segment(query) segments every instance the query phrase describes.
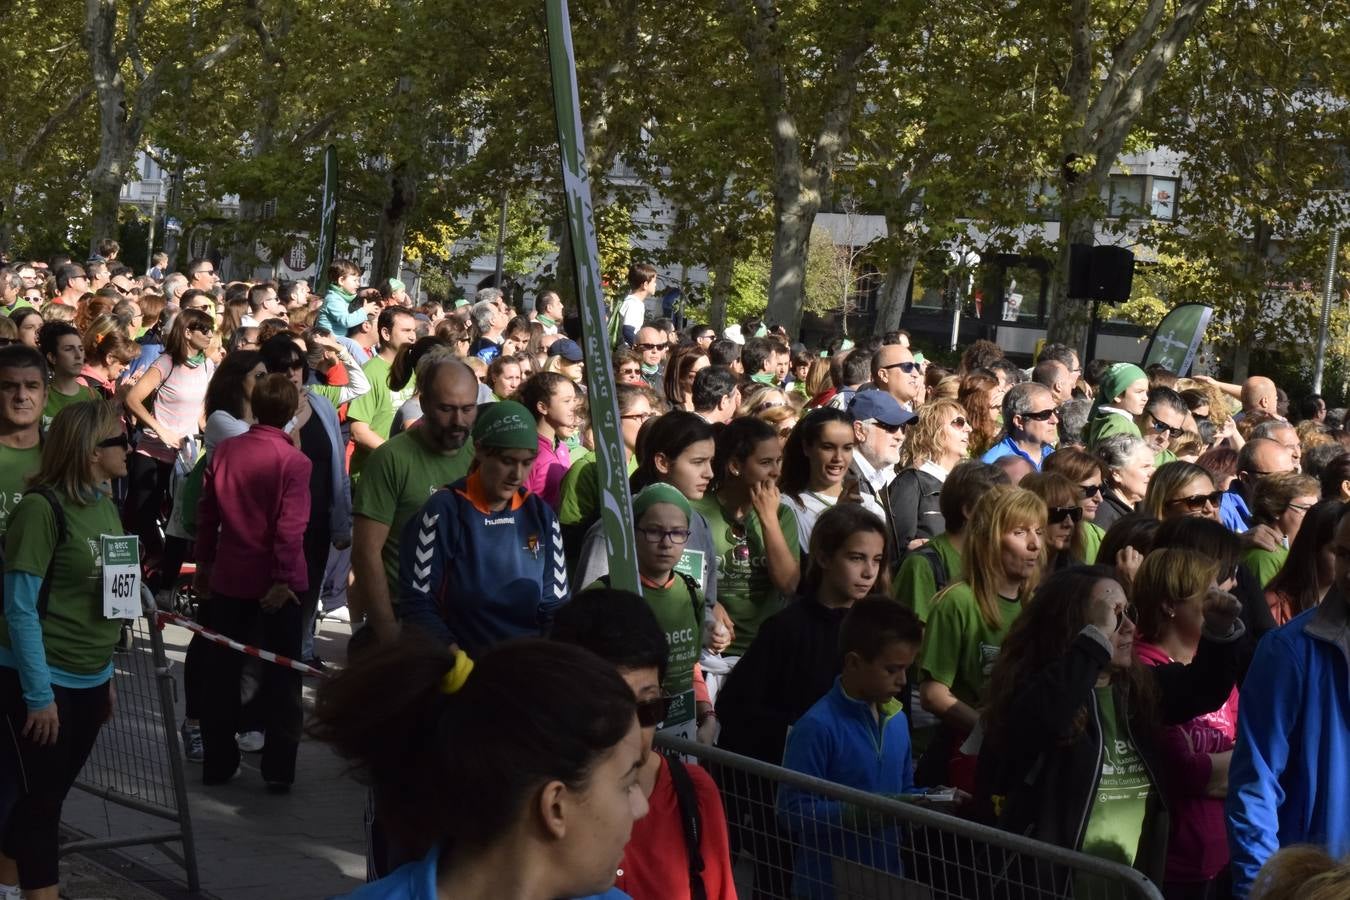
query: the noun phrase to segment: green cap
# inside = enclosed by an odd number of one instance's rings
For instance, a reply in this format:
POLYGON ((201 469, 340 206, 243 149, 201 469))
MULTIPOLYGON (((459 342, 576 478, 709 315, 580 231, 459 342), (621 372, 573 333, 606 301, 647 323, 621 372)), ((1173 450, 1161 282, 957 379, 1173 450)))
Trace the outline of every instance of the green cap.
POLYGON ((538 438, 535 419, 523 405, 515 401, 505 400, 488 405, 478 415, 472 430, 472 436, 476 446, 503 449, 538 450, 538 438))
POLYGON ((406 284, 397 278, 391 278, 388 283, 390 292, 391 294, 406 290, 406 284))
POLYGON ((467 299, 462 297, 454 301, 453 309, 459 309, 467 307, 471 305, 467 299))
POLYGON ((692 517, 692 509, 686 497, 677 489, 671 485, 661 482, 656 482, 642 489, 633 499, 634 521, 640 520, 647 510, 657 503, 667 503, 675 506, 683 512, 688 522, 692 517))
POLYGON ((1136 381, 1147 378, 1146 372, 1136 365, 1128 363, 1115 363, 1109 367, 1099 380, 1098 391, 1101 402, 1106 405, 1110 404, 1136 381))

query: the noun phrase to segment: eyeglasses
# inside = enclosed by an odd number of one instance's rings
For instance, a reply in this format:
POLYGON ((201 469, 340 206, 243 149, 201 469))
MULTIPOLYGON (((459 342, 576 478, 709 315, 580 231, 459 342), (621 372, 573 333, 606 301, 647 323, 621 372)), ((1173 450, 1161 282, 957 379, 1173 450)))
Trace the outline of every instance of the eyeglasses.
POLYGON ((1157 433, 1167 432, 1171 438, 1179 438, 1184 432, 1184 428, 1170 426, 1160 420, 1154 415, 1150 413, 1150 417, 1154 431, 1157 433))
POLYGON ((636 350, 643 352, 665 349, 667 345, 663 344, 647 343, 641 343, 634 345, 636 350))
POLYGON ((1101 493, 1101 484, 1095 484, 1093 485, 1080 485, 1084 499, 1090 499, 1097 496, 1101 493))
POLYGON ((1116 625, 1114 630, 1118 633, 1122 627, 1127 618, 1132 623, 1138 622, 1138 613, 1137 608, 1133 603, 1128 605, 1116 611, 1116 625))
POLYGON ((659 726, 668 715, 673 699, 665 696, 637 702, 637 716, 640 727, 645 728, 651 728, 659 726))
POLYGON ((108 449, 115 448, 125 450, 129 449, 130 443, 130 439, 124 434, 123 434, 100 441, 96 446, 99 448, 104 448, 108 449))
POLYGON ((187 331, 205 334, 211 333, 212 329, 210 325, 199 323, 195 323, 187 326, 187 331))
POLYGON ((967 427, 967 419, 963 416, 957 416, 948 424, 952 427, 960 429, 967 427))
POLYGON ((913 362, 900 362, 896 363, 877 367, 881 370, 895 368, 899 368, 904 374, 914 374, 921 370, 920 364, 913 362))
POLYGON ((873 424, 878 428, 890 434, 894 434, 900 431, 903 426, 901 425, 891 425, 877 420, 873 420, 873 424))
POLYGON ((1289 503, 1287 508, 1293 510, 1305 513, 1311 508, 1313 504, 1305 504, 1289 503))
POLYGON ((640 376, 640 369, 634 368, 624 368, 619 371, 619 375, 622 377, 633 377, 640 376))
POLYGON ((620 416, 620 419, 636 421, 644 423, 653 417, 656 413, 650 412, 645 413, 636 413, 624 414, 620 416))
POLYGON ((659 544, 665 539, 669 539, 672 544, 683 545, 688 541, 691 533, 689 529, 668 529, 640 527, 636 529, 649 543, 659 544))
POLYGON ((194 277, 198 275, 212 275, 212 276, 216 274, 214 269, 210 269, 206 270, 198 270, 195 274, 194 272, 194 277))
POLYGON ((1219 508, 1223 495, 1223 491, 1216 491, 1205 494, 1197 494, 1168 500, 1167 505, 1183 504, 1191 511, 1199 511, 1207 504, 1215 508, 1219 508))
POLYGON ((1023 418, 1028 419, 1045 422, 1057 414, 1057 410, 1053 407, 1048 409, 1034 412, 1029 411, 1021 414, 1023 418))
POLYGON ((1067 519, 1072 521, 1076 524, 1082 519, 1083 513, 1081 506, 1072 506, 1068 507, 1050 507, 1048 510, 1047 522, 1052 525, 1061 523, 1067 519))

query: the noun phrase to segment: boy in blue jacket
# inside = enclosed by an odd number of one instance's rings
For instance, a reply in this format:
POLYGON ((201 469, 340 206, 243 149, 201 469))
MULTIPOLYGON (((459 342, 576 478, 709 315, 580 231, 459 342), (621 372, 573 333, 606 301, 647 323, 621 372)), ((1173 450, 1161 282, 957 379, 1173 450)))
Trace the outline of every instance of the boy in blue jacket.
MULTIPOLYGON (((867 792, 892 796, 914 793, 908 722, 896 699, 906 687, 906 670, 913 664, 922 644, 922 623, 911 610, 887 598, 873 597, 856 604, 841 623, 839 640, 843 666, 832 690, 812 706, 788 733, 783 767, 867 792)), ((834 897, 832 856, 893 875, 901 875, 901 833, 898 825, 878 825, 853 806, 786 786, 780 789, 777 802, 780 820, 801 840, 794 861, 793 897, 826 900, 834 897)))

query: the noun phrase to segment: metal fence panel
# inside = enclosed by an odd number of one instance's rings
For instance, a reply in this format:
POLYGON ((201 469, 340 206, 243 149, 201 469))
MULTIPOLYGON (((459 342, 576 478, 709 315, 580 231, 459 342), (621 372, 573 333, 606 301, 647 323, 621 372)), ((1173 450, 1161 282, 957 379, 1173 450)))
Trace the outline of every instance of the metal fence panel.
POLYGON ((96 743, 74 786, 109 802, 166 820, 172 825, 164 831, 73 841, 61 845, 63 853, 152 843, 185 868, 188 889, 195 892, 199 887, 197 865, 185 780, 184 763, 175 722, 174 704, 176 684, 159 629, 154 622, 154 598, 143 589, 144 614, 127 624, 131 642, 114 653, 115 712, 113 718, 102 727, 96 743), (181 842, 181 855, 165 845, 181 842))
POLYGON ((1144 875, 1129 867, 974 823, 914 803, 855 790, 721 750, 658 734, 657 745, 664 752, 695 760, 712 774, 722 793, 740 896, 754 900, 1082 900, 1162 900, 1159 891, 1144 875))

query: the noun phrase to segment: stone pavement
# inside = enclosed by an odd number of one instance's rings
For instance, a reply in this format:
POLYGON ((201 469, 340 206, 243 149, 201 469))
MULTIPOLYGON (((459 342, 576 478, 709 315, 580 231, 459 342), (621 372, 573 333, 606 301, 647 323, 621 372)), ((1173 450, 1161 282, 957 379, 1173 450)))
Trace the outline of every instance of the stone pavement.
MULTIPOLYGON (((271 795, 263 789, 256 755, 245 755, 242 774, 229 784, 207 788, 200 783, 200 765, 187 764, 187 781, 203 896, 228 900, 316 900, 348 892, 365 880, 363 821, 366 790, 347 775, 342 762, 323 745, 307 740, 301 743, 296 784, 289 795, 271 795)), ((93 838, 107 836, 111 827, 122 833, 164 831, 165 822, 115 805, 78 790, 72 791, 63 811, 63 824, 93 838)), ((185 897, 183 870, 154 847, 142 846, 117 850, 121 858, 140 866, 123 878, 155 891, 150 896, 185 897)), ((80 880, 63 878, 63 896, 78 900, 101 898, 141 900, 145 894, 115 892, 96 878, 80 880)), ((350 628, 345 623, 323 622, 315 647, 325 661, 342 663, 350 628)), ((179 681, 178 704, 182 703, 181 663, 190 633, 172 625, 162 632, 179 681)), ((314 679, 306 678, 306 703, 312 700, 314 679)), ((71 857, 74 863, 86 863, 81 857, 71 857)))

